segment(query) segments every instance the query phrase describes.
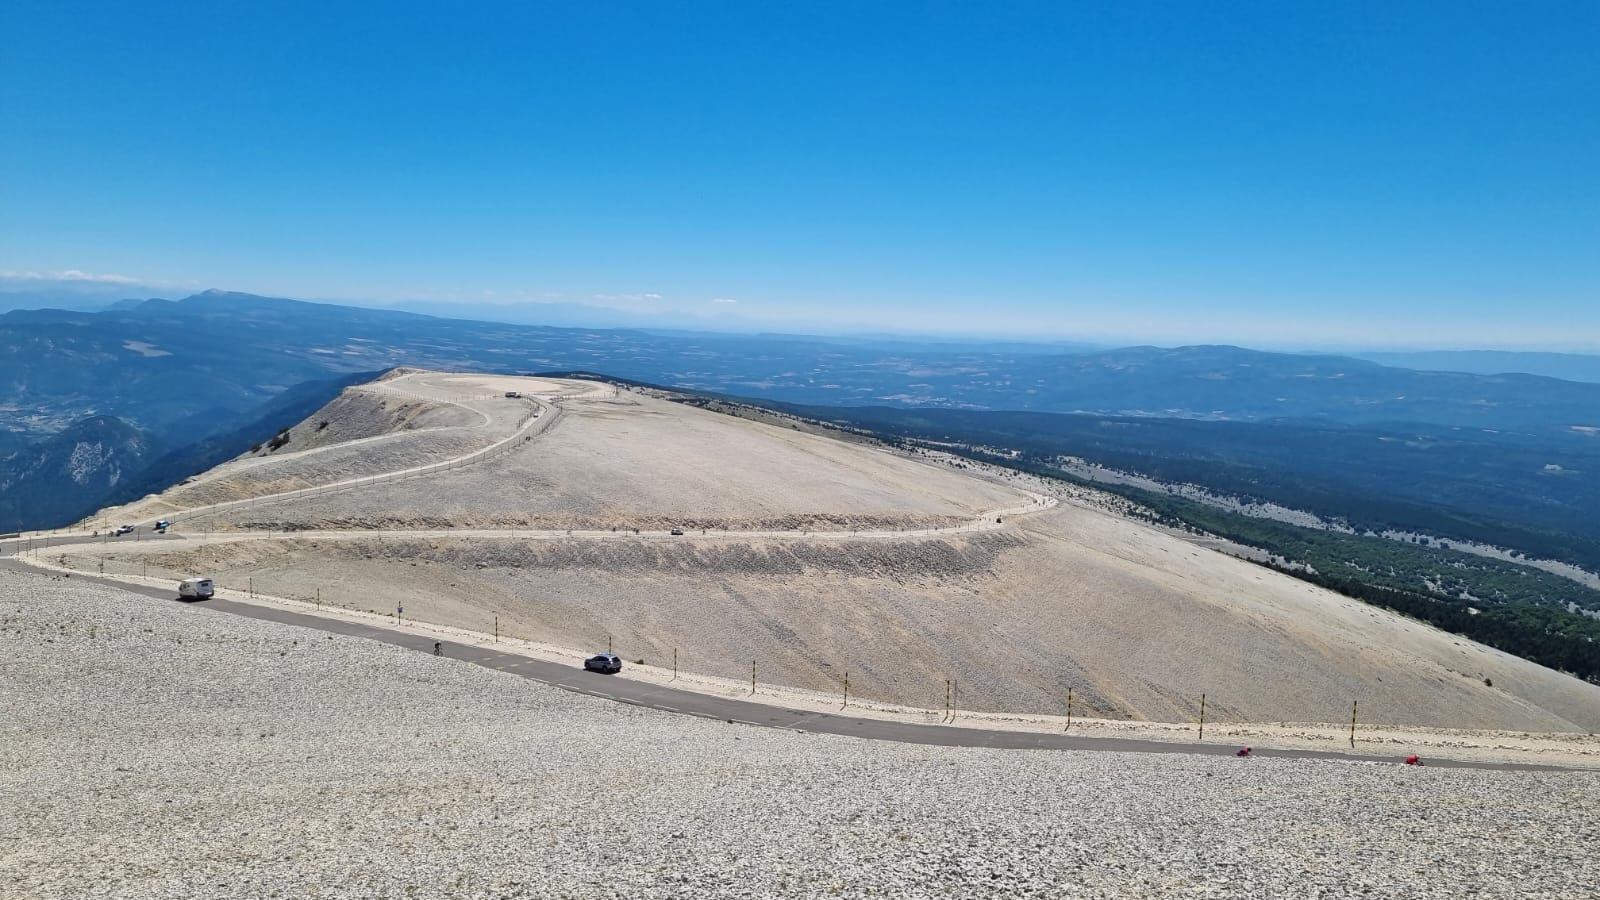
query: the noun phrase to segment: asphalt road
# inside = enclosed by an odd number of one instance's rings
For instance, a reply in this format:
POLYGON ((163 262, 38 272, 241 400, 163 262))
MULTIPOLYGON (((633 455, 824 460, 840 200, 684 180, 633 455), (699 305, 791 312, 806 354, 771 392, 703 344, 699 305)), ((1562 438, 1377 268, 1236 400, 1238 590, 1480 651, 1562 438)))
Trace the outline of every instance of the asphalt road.
MULTIPOLYGON (((693 692, 589 672, 574 666, 530 658, 485 647, 442 642, 444 656, 568 690, 642 707, 745 725, 925 745, 1011 749, 1048 749, 1151 753, 1182 753, 1232 757, 1237 748, 1231 745, 1074 736, 1067 734, 989 730, 953 725, 924 725, 857 718, 842 714, 813 713, 693 692)), ((89 574, 70 576, 181 605, 198 615, 229 614, 375 640, 424 653, 433 653, 435 638, 374 625, 215 598, 196 602, 179 601, 174 588, 162 589, 89 574)), ((1374 762, 1400 764, 1399 757, 1323 751, 1261 748, 1253 750, 1253 756, 1374 762)), ((1561 767, 1526 764, 1474 762, 1429 758, 1428 766, 1529 771, 1562 771, 1561 767)), ((0 567, 44 578, 53 577, 14 558, 19 544, 25 550, 29 541, 12 539, 0 543, 0 567)), ((34 547, 95 542, 89 536, 35 539, 34 547)), ((172 539, 150 535, 140 540, 172 539)), ((129 535, 114 540, 134 540, 129 535)))

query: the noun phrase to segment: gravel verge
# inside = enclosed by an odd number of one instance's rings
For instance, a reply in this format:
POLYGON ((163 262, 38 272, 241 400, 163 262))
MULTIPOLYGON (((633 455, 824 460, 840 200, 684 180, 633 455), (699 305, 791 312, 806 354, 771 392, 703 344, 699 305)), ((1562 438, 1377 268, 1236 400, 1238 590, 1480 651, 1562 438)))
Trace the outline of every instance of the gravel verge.
POLYGON ((1596 855, 1600 774, 1515 773, 1285 760, 929 748, 763 730, 681 717, 560 692, 486 670, 373 643, 236 618, 42 575, 0 572, 0 893, 22 897, 886 897, 1587 896, 1600 878, 1596 855))

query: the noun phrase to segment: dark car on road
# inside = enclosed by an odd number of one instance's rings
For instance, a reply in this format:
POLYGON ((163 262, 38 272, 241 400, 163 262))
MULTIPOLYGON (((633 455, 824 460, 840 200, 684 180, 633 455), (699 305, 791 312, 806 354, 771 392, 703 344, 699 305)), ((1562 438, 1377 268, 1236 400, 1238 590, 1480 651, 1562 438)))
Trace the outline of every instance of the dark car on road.
POLYGON ((619 673, 622 667, 622 661, 617 655, 607 653, 595 655, 585 660, 584 666, 586 670, 609 674, 619 673))

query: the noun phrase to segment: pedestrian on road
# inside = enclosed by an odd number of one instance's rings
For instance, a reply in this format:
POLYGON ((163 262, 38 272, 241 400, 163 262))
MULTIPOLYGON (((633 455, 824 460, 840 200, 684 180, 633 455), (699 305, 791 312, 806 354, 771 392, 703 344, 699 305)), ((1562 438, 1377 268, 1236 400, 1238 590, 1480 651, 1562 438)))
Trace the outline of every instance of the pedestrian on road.
POLYGON ((438 656, 442 656, 442 645, 440 641, 435 641, 433 649, 433 655, 438 656))

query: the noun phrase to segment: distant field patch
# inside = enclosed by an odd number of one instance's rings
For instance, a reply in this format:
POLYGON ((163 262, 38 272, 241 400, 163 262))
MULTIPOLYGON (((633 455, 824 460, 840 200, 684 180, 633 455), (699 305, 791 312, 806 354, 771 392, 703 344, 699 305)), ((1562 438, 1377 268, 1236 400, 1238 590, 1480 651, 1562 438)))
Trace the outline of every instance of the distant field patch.
POLYGON ((163 357, 174 355, 169 351, 164 350, 154 345, 144 342, 129 340, 122 344, 123 348, 149 358, 163 357))

